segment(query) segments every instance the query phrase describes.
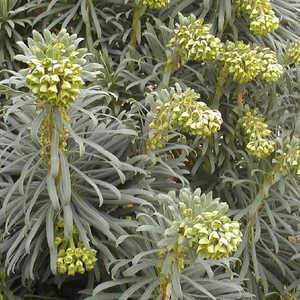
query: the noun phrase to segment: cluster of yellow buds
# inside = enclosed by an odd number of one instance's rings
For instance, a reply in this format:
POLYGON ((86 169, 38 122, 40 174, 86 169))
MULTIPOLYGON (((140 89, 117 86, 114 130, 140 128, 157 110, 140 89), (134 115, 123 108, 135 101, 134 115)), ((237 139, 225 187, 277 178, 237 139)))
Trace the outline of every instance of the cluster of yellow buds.
POLYGON ((68 241, 64 240, 64 234, 63 229, 64 225, 63 221, 58 221, 56 224, 56 228, 55 245, 59 247, 58 253, 57 264, 57 270, 59 273, 66 274, 72 276, 77 273, 82 274, 93 269, 95 264, 97 260, 96 256, 97 252, 95 249, 89 249, 85 248, 80 238, 75 226, 73 226, 73 231, 68 241))
POLYGON ((259 158, 266 157, 272 154, 275 150, 275 145, 274 141, 268 139, 272 132, 268 129, 268 125, 264 122, 264 118, 256 112, 247 111, 244 116, 241 120, 241 125, 245 133, 249 136, 249 141, 246 147, 247 152, 251 155, 259 158))
POLYGON ((44 31, 43 36, 34 30, 33 34, 33 38, 28 41, 29 46, 28 50, 32 55, 28 55, 27 59, 23 57, 23 61, 27 63, 29 67, 28 73, 26 77, 27 84, 32 92, 37 98, 36 102, 42 104, 49 104, 54 106, 67 107, 70 103, 74 102, 77 95, 84 82, 81 77, 82 73, 82 66, 87 62, 84 58, 86 51, 85 49, 77 49, 80 39, 75 35, 69 35, 64 28, 57 35, 46 30, 44 31))
POLYGON ((236 0, 235 3, 236 10, 238 15, 244 12, 244 13, 248 14, 251 20, 250 25, 250 29, 254 34, 261 35, 265 35, 270 33, 274 31, 278 28, 279 24, 279 20, 276 16, 273 10, 269 0, 236 0))
POLYGON ((232 74, 234 80, 241 83, 245 83, 250 81, 260 74, 261 74, 262 79, 268 82, 273 82, 277 81, 280 77, 283 71, 283 67, 279 64, 277 62, 276 56, 274 52, 267 48, 260 49, 259 47, 252 49, 251 46, 246 44, 241 41, 235 43, 228 41, 225 47, 225 51, 221 59, 224 64, 224 69, 225 73, 232 74))
POLYGON ((236 251, 238 246, 242 240, 242 234, 240 230, 240 224, 226 216, 228 205, 225 203, 220 203, 218 199, 212 200, 211 194, 207 195, 201 195, 201 189, 196 189, 193 194, 187 190, 182 191, 180 197, 184 199, 181 203, 180 201, 181 213, 184 218, 181 223, 179 232, 182 234, 182 237, 186 238, 190 247, 195 249, 197 253, 208 259, 218 259, 228 257, 232 255, 232 253, 236 251))
POLYGON ((138 3, 136 4, 141 4, 149 8, 156 9, 162 8, 168 5, 170 1, 171 0, 136 0, 134 1, 138 3))
POLYGON ((178 202, 175 192, 169 192, 168 199, 173 199, 172 211, 176 210, 175 219, 170 228, 178 232, 177 240, 176 244, 168 245, 165 251, 169 252, 171 251, 180 252, 180 267, 182 270, 187 261, 185 257, 188 251, 192 249, 205 258, 212 259, 218 259, 228 257, 232 255, 236 250, 242 239, 242 234, 240 230, 240 224, 226 216, 228 209, 228 205, 216 199, 212 199, 212 193, 207 194, 201 194, 201 189, 197 188, 193 193, 190 189, 184 188, 180 190, 178 202), (173 202, 177 201, 177 205, 173 202))
MULTIPOLYGON (((78 95, 79 91, 83 84, 83 81, 80 76, 82 71, 81 66, 77 64, 73 64, 69 58, 53 59, 49 58, 45 58, 41 61, 36 59, 32 59, 28 62, 30 69, 29 73, 26 77, 26 81, 33 94, 37 97, 37 103, 46 103, 57 106, 67 107, 70 103, 75 101, 76 96, 78 95)), ((63 52, 64 46, 61 42, 58 46, 63 52)))
POLYGON ((173 37, 169 42, 169 46, 173 48, 176 55, 180 57, 181 62, 179 63, 182 65, 188 60, 204 61, 208 61, 213 60, 223 52, 223 45, 220 40, 220 39, 211 34, 210 35, 211 25, 209 24, 204 24, 202 19, 198 19, 193 15, 185 17, 179 13, 179 24, 176 24, 176 28, 174 32, 175 33, 173 37))
POLYGON ((147 151, 155 150, 156 149, 163 148, 167 142, 168 142, 170 137, 168 133, 166 132, 150 132, 149 134, 149 138, 146 143, 146 147, 147 151))
POLYGON ((204 257, 210 259, 218 259, 228 257, 232 255, 232 253, 236 251, 238 246, 242 240, 242 234, 240 230, 240 223, 233 221, 228 217, 223 215, 218 211, 213 211, 209 212, 204 212, 199 215, 192 221, 193 225, 191 227, 191 221, 181 224, 184 231, 184 236, 188 239, 192 246, 197 247, 196 251, 204 257))
POLYGON ((282 176, 286 176, 289 171, 293 172, 297 175, 300 175, 300 143, 296 141, 292 141, 292 143, 286 143, 283 150, 280 149, 276 151, 276 155, 274 161, 273 159, 273 163, 276 163, 278 169, 282 176))
POLYGON ((267 48, 265 48, 260 51, 260 60, 262 65, 261 78, 267 82, 274 82, 278 81, 281 76, 283 72, 283 67, 280 63, 279 65, 277 59, 275 52, 267 48))
POLYGON ((286 55, 286 60, 289 62, 295 63, 300 65, 300 42, 296 43, 293 43, 289 48, 286 55))
POLYGON ((170 130, 177 130, 183 133, 203 138, 211 135, 221 129, 222 119, 221 113, 217 110, 209 108, 204 102, 198 101, 199 95, 195 93, 193 89, 188 89, 184 92, 179 93, 172 90, 169 99, 166 103, 158 103, 155 109, 155 113, 149 127, 155 130, 155 134, 148 144, 151 149, 157 145, 159 146, 162 141, 168 142, 168 137, 167 132, 170 130))

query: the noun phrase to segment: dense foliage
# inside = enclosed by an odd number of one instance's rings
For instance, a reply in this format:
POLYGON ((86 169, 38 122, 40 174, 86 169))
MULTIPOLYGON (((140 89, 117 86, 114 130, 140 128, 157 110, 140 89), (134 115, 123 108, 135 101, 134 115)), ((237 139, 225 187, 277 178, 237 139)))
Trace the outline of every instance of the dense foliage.
POLYGON ((0 299, 119 299, 160 300, 237 299, 300 299, 300 122, 299 118, 300 84, 300 2, 296 0, 138 0, 132 1, 110 0, 101 1, 85 0, 0 0, 0 141, 0 299))

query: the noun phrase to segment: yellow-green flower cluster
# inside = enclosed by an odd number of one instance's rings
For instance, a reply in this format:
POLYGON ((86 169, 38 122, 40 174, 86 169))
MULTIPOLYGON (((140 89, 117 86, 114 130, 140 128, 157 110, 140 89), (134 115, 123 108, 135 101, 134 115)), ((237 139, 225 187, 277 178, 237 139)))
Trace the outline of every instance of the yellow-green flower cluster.
POLYGON ((279 24, 279 19, 276 17, 269 0, 235 0, 235 5, 238 15, 243 12, 249 15, 251 21, 250 24, 250 29, 254 34, 261 35, 265 35, 274 31, 278 28, 279 24))
POLYGON ((171 0, 140 0, 136 1, 139 4, 143 4, 141 5, 145 6, 149 8, 156 9, 162 8, 168 5, 170 1, 171 0))
POLYGON ((274 82, 278 81, 281 76, 283 72, 283 66, 277 62, 277 58, 275 52, 267 48, 264 48, 260 53, 260 60, 262 65, 261 78, 267 82, 274 82))
MULTIPOLYGON (((73 64, 69 58, 54 59, 46 58, 42 60, 32 59, 28 62, 30 69, 29 73, 26 77, 26 81, 33 94, 37 97, 37 103, 47 103, 56 106, 60 106, 67 107, 70 103, 74 102, 77 95, 78 95, 79 91, 83 84, 83 81, 80 76, 82 72, 81 66, 77 64, 73 64)), ((57 45, 63 52, 63 44, 57 45)))
POLYGON ((300 65, 300 43, 293 43, 289 48, 286 55, 288 63, 289 62, 293 62, 300 65))
POLYGON ((74 102, 83 84, 82 76, 82 65, 86 62, 84 58, 85 50, 81 49, 76 50, 76 46, 79 42, 75 34, 71 36, 63 29, 58 35, 52 34, 46 30, 43 37, 35 31, 32 39, 30 39, 29 44, 32 55, 27 62, 29 66, 29 71, 26 77, 26 81, 31 91, 37 98, 37 103, 55 105, 53 106, 67 107, 70 103, 74 102))
POLYGON ((83 244, 75 227, 73 227, 73 231, 71 236, 68 241, 64 240, 63 226, 63 221, 57 221, 56 228, 55 245, 59 247, 58 251, 57 266, 57 270, 59 273, 66 274, 72 276, 77 273, 82 274, 93 269, 95 264, 97 260, 96 256, 97 252, 95 249, 89 249, 85 248, 83 244))
POLYGON ((149 138, 146 143, 146 147, 147 151, 155 150, 156 149, 163 148, 166 143, 168 142, 170 137, 169 137, 168 133, 164 132, 163 133, 159 132, 150 132, 149 134, 149 138))
POLYGON ((204 212, 197 216, 193 222, 193 226, 192 227, 189 221, 187 224, 183 223, 182 227, 184 231, 184 235, 189 241, 193 247, 196 247, 196 251, 204 257, 210 259, 218 259, 228 257, 232 255, 232 253, 236 251, 238 246, 242 240, 242 234, 240 230, 240 225, 237 221, 232 221, 228 216, 221 215, 219 211, 212 211, 210 212, 204 212))
POLYGON ((261 74, 262 79, 268 82, 273 82, 277 81, 280 77, 283 71, 283 67, 277 63, 277 59, 274 52, 267 48, 260 49, 259 47, 252 49, 251 46, 246 44, 241 41, 234 43, 230 41, 226 43, 225 51, 221 59, 224 64, 224 72, 227 73, 232 74, 234 80, 241 83, 245 83, 250 81, 260 74, 261 74))
POLYGON ((155 145, 159 145, 159 141, 155 142, 158 139, 162 139, 168 142, 167 131, 173 129, 178 130, 183 133, 203 138, 213 134, 220 129, 222 122, 221 114, 218 110, 210 109, 204 102, 196 101, 200 97, 193 90, 189 89, 182 93, 173 93, 170 98, 170 101, 160 105, 156 106, 154 116, 149 126, 151 129, 155 129, 160 135, 153 136, 155 140, 149 142, 151 147, 155 145))
POLYGON ((266 157, 272 154, 275 150, 275 143, 271 140, 268 139, 272 132, 268 129, 268 125, 264 122, 264 118, 260 115, 255 112, 248 111, 245 115, 241 120, 241 125, 245 133, 249 136, 249 141, 246 147, 247 152, 251 155, 255 157, 260 158, 266 157))
POLYGON ((279 171, 283 176, 287 175, 288 171, 294 172, 296 175, 300 175, 300 146, 299 144, 291 145, 287 144, 286 147, 288 149, 284 150, 286 151, 278 150, 276 154, 277 154, 274 161, 278 164, 277 165, 279 171))
POLYGON ((225 203, 219 203, 218 199, 212 200, 211 195, 201 195, 201 189, 196 189, 193 194, 184 188, 179 196, 183 201, 180 202, 181 212, 183 219, 180 224, 179 231, 182 237, 183 238, 187 239, 189 247, 194 248, 197 253, 208 259, 218 259, 228 257, 232 255, 232 253, 236 251, 238 246, 242 240, 242 235, 239 223, 230 219, 226 214, 228 210, 228 205, 225 203))
POLYGON ((223 45, 220 40, 220 39, 210 34, 211 25, 203 23, 203 19, 198 19, 193 15, 186 17, 179 15, 180 24, 176 24, 177 28, 175 29, 173 38, 169 42, 169 46, 173 47, 176 54, 180 57, 182 66, 187 60, 205 61, 213 60, 223 52, 223 45))

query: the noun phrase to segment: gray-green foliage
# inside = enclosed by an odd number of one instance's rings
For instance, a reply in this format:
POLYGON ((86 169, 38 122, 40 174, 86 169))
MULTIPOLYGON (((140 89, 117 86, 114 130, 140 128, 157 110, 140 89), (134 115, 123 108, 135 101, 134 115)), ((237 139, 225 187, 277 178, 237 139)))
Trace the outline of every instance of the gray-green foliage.
POLYGON ((212 194, 204 195, 199 188, 193 193, 188 189, 181 189, 179 195, 174 191, 164 194, 159 194, 157 199, 160 207, 157 212, 147 208, 137 215, 138 226, 135 234, 121 236, 116 243, 120 245, 129 240, 133 246, 128 248, 125 258, 116 260, 110 265, 113 281, 100 283, 93 291, 93 295, 85 300, 108 299, 167 299, 164 293, 165 282, 170 282, 170 299, 197 299, 201 297, 212 299, 247 299, 249 295, 243 292, 235 273, 224 273, 224 268, 228 268, 231 260, 225 259, 219 261, 209 260, 204 260, 204 256, 200 250, 200 255, 197 254, 197 247, 193 250, 193 242, 199 234, 196 230, 192 241, 185 231, 189 227, 197 224, 190 224, 191 216, 186 212, 191 211, 201 224, 201 219, 217 211, 220 219, 227 210, 225 203, 219 203, 217 199, 212 199, 212 194), (105 290, 119 285, 124 286, 124 291, 120 293, 110 293, 105 290))
MULTIPOLYGON (((53 192, 53 183, 47 181, 49 167, 39 155, 41 145, 37 138, 43 115, 33 108, 34 99, 26 87, 24 73, 5 73, 12 78, 1 81, 0 90, 3 95, 0 120, 0 181, 1 221, 3 262, 8 271, 22 272, 23 280, 41 275, 45 280, 54 278, 56 249, 53 245, 53 227, 58 214, 52 208, 58 205, 60 214, 66 217, 65 235, 69 234, 74 223, 80 231, 82 240, 98 250, 99 264, 88 278, 88 290, 84 291, 91 296, 93 287, 102 282, 94 292, 96 299, 126 299, 126 296, 139 299, 144 294, 157 299, 156 288, 159 284, 153 263, 158 261, 156 251, 168 218, 164 206, 157 202, 156 193, 180 188, 183 184, 201 188, 205 192, 211 191, 229 206, 230 217, 240 222, 244 238, 230 265, 236 279, 235 290, 241 292, 240 285, 259 299, 270 298, 277 293, 284 298, 300 297, 299 234, 299 130, 299 30, 300 5, 298 0, 274 0, 269 3, 279 21, 279 28, 266 35, 253 35, 248 12, 239 13, 236 7, 239 1, 229 0, 172 0, 166 7, 159 9, 144 9, 133 31, 133 17, 136 6, 134 1, 109 0, 105 1, 79 0, 35 0, 26 5, 26 1, 13 2, 11 18, 24 17, 25 30, 7 21, 0 29, 5 28, 4 51, 0 52, 5 60, 16 53, 15 40, 6 38, 13 27, 12 38, 21 39, 31 35, 30 21, 35 29, 47 28, 56 33, 63 27, 85 39, 82 43, 95 55, 90 60, 98 63, 96 79, 84 86, 76 100, 70 107, 68 153, 59 152, 59 158, 65 165, 63 188, 58 186, 59 204, 53 192), (158 149, 146 151, 147 142, 152 133, 149 126, 153 118, 155 105, 169 101, 164 95, 171 93, 175 85, 180 86, 183 93, 192 88, 209 108, 220 111, 223 121, 221 129, 208 136, 196 137, 175 127, 164 132, 171 137, 158 149), (196 21, 200 24, 211 24, 203 39, 193 38, 188 50, 200 51, 207 36, 224 44, 237 45, 240 40, 250 49, 261 49, 266 55, 257 66, 257 60, 251 60, 250 74, 247 61, 240 67, 240 55, 230 50, 225 56, 234 57, 234 64, 225 63, 221 51, 211 60, 198 60, 204 53, 195 53, 187 58, 183 50, 175 53, 170 41, 175 40, 179 13, 196 21), (247 151, 251 133, 244 132, 252 126, 240 125, 248 110, 262 114, 268 129, 268 151, 247 151), (248 80, 236 80, 241 69, 248 80), (60 204, 61 199, 70 199, 67 208, 60 204), (148 236, 159 227, 154 239, 148 240, 148 236), (139 235, 135 235, 137 228, 145 228, 139 235), (6 51, 8 41, 14 51, 6 51), (50 251, 39 252, 40 246, 50 251), (176 68, 167 68, 171 61, 176 68), (117 278, 114 286, 110 280, 117 278), (130 43, 133 35, 136 43, 130 43), (264 75, 267 65, 271 66, 264 75)), ((206 299, 224 299, 227 289, 233 286, 223 285, 229 276, 220 262, 202 260, 184 269, 180 281, 183 293, 211 292, 206 299)), ((257 28, 257 22, 253 28, 255 33, 265 33, 266 28, 257 28)), ((9 62, 9 67, 24 68, 23 64, 9 62)), ((176 277, 173 282, 178 289, 178 282, 176 277)), ((227 299, 236 299, 236 293, 227 299)), ((193 297, 185 294, 185 300, 193 297)), ((61 282, 66 278, 58 277, 61 282)))

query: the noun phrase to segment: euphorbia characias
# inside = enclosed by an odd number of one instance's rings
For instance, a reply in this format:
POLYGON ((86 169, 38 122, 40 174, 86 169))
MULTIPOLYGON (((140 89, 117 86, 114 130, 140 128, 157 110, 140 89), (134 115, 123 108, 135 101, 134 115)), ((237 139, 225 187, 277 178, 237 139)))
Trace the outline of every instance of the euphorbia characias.
MULTIPOLYGON (((26 83, 34 97, 36 110, 39 116, 37 120, 39 124, 39 139, 41 146, 40 154, 49 166, 49 173, 47 177, 49 196, 54 209, 60 213, 61 206, 70 220, 71 212, 70 204, 71 200, 71 188, 70 176, 65 176, 69 171, 65 162, 67 159, 69 130, 71 130, 68 112, 69 106, 74 103, 84 83, 85 76, 94 79, 97 72, 93 74, 83 68, 90 66, 86 60, 87 53, 86 48, 77 48, 82 40, 75 34, 71 35, 63 28, 57 35, 45 29, 43 35, 33 30, 33 38, 28 38, 28 47, 21 41, 19 45, 26 55, 18 55, 16 58, 28 64, 29 68, 25 70, 26 76, 26 83)), ((56 223, 56 236, 54 242, 59 248, 57 260, 57 272, 72 275, 92 270, 96 261, 96 250, 85 248, 74 225, 69 220, 67 227, 62 219, 56 223)))

